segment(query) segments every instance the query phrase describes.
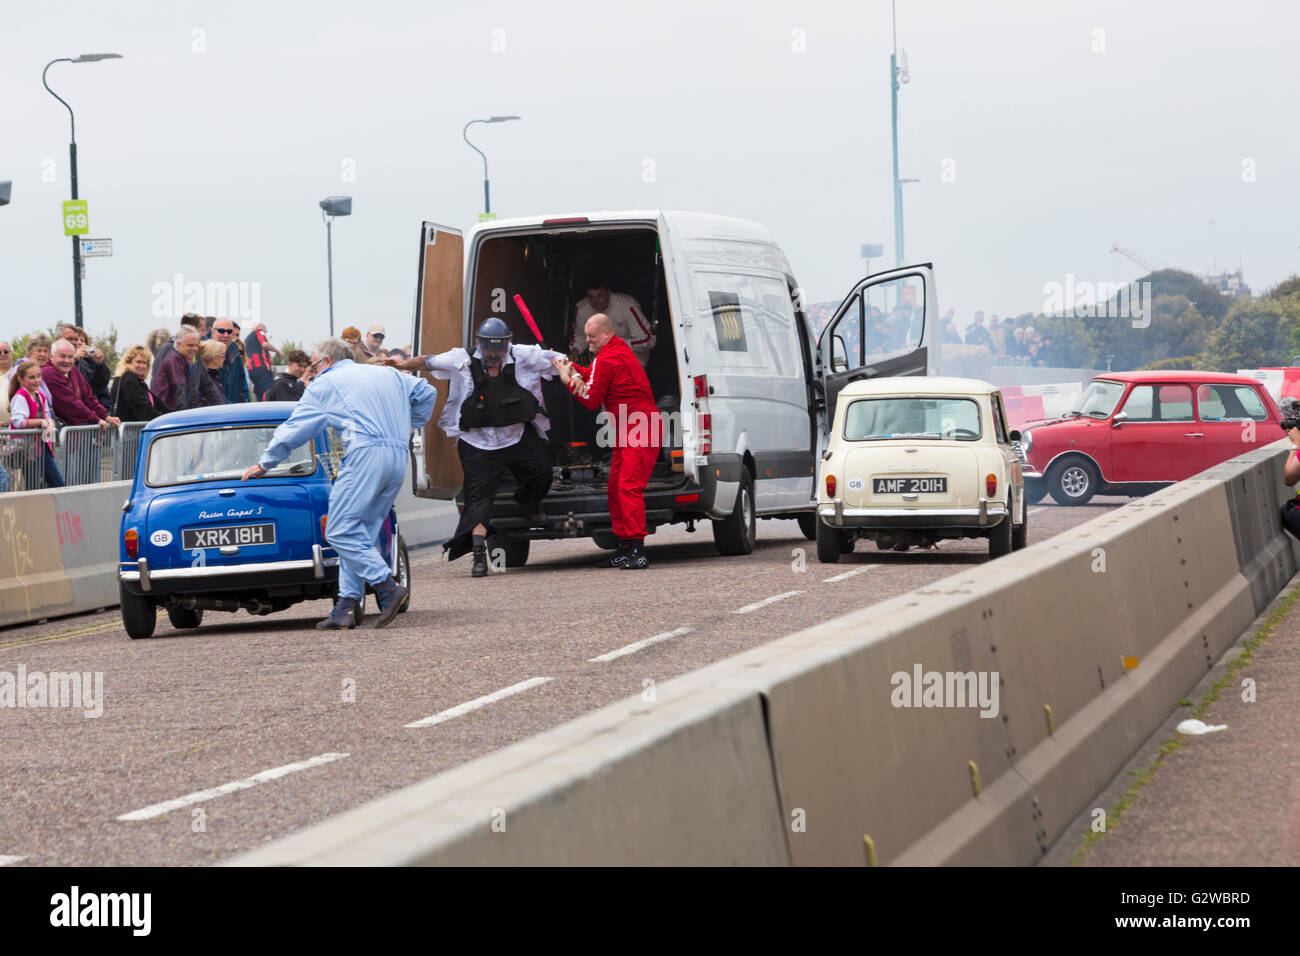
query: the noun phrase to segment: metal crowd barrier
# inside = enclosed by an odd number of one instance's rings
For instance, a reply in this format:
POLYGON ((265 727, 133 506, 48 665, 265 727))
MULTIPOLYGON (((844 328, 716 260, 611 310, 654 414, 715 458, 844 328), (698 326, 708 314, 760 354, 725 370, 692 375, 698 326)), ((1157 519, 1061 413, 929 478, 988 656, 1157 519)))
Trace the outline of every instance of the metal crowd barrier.
POLYGON ((112 481, 114 473, 114 463, 116 459, 117 443, 113 441, 117 431, 95 425, 64 426, 59 432, 57 459, 66 484, 70 486, 112 481))
POLYGON ((139 447, 140 434, 148 422, 122 422, 118 429, 118 451, 114 465, 113 480, 130 480, 134 478, 139 447))
POLYGON ((0 492, 38 490, 45 488, 43 456, 44 440, 41 428, 15 430, 7 429, 0 432, 0 492))

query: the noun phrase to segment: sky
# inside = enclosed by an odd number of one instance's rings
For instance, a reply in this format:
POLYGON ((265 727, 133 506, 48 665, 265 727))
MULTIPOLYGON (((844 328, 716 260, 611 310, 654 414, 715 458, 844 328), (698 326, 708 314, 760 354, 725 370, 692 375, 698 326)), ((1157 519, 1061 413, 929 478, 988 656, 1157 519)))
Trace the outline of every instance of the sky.
MULTIPOLYGON (((265 323, 273 341, 313 342, 329 332, 325 238, 318 200, 351 194, 354 215, 334 222, 335 326, 386 324, 391 345, 409 341, 420 222, 428 220, 469 230, 482 208, 482 162, 460 136, 467 120, 516 113, 521 121, 472 128, 471 136, 488 157, 493 210, 502 217, 616 209, 666 208, 725 214, 763 223, 785 250, 807 302, 840 299, 864 272, 861 244, 884 243, 887 266, 894 261, 889 67, 890 3, 657 2, 652 4, 388 2, 13 2, 5 4, 0 46, 0 180, 13 180, 12 204, 0 208, 0 335, 19 334, 73 318, 71 243, 62 233, 62 202, 68 198, 69 114, 40 84, 46 62, 89 52, 119 52, 125 59, 50 67, 49 83, 76 111, 80 196, 89 203, 90 236, 112 238, 113 256, 86 260, 84 324, 94 335, 116 326, 120 346, 142 341, 151 328, 175 324, 174 282, 234 283, 265 323)), ((1300 31, 1300 6, 1283 2, 985 2, 898 0, 898 45, 907 51, 909 82, 900 87, 900 176, 921 180, 905 186, 905 259, 934 262, 940 304, 965 324, 976 309, 1003 315, 1042 310, 1047 283, 1131 281, 1146 271, 1109 249, 1116 242, 1163 268, 1241 267, 1257 293, 1300 271, 1300 127, 1293 114, 1300 62, 1289 47, 1300 31)))

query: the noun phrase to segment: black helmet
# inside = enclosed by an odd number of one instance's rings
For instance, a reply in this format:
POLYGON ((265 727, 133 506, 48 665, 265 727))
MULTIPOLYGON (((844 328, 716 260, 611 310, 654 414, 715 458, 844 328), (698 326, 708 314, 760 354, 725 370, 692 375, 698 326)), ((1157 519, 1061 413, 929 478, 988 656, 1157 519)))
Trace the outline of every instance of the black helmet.
POLYGON ((493 316, 483 320, 477 331, 477 344, 485 365, 494 366, 501 364, 511 343, 512 333, 508 325, 501 318, 493 316))

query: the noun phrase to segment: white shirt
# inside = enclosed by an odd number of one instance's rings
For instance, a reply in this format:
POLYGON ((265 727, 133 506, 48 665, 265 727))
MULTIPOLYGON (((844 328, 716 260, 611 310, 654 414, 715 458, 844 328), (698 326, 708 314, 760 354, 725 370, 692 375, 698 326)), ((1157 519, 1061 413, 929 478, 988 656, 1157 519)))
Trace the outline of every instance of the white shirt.
MULTIPOLYGON (((609 316, 615 334, 624 340, 632 350, 640 363, 644 367, 657 340, 650 321, 635 298, 621 293, 611 293, 609 305, 604 313, 609 316)), ((575 328, 572 345, 577 352, 587 351, 587 342, 584 323, 597 312, 585 297, 576 305, 575 328)))
MULTIPOLYGON (((433 377, 450 381, 448 397, 438 421, 439 425, 449 437, 463 439, 469 444, 483 451, 498 450, 518 443, 523 436, 524 423, 495 427, 476 428, 464 433, 459 428, 461 406, 473 389, 473 378, 470 366, 471 353, 461 347, 425 358, 426 367, 433 377)), ((560 354, 535 345, 511 346, 505 364, 514 364, 516 383, 536 396, 540 409, 532 423, 541 437, 545 439, 550 425, 541 390, 541 381, 556 376, 551 357, 564 358, 560 354)), ((472 357, 483 358, 477 347, 472 357)))

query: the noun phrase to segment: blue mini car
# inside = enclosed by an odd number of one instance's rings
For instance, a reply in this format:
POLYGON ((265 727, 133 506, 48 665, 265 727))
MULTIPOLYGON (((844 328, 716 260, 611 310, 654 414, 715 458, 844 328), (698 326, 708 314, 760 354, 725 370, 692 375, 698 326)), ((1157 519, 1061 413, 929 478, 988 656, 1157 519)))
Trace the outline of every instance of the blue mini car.
MULTIPOLYGON (((325 540, 329 493, 343 452, 341 438, 333 429, 295 450, 279 466, 256 481, 242 482, 242 474, 260 459, 276 427, 291 414, 295 403, 274 402, 223 405, 170 413, 153 420, 141 433, 135 475, 121 524, 119 579, 122 621, 130 638, 148 638, 154 634, 158 607, 164 608, 175 629, 198 628, 206 611, 235 612, 242 608, 257 616, 281 611, 300 601, 337 598, 338 556, 325 540)), ((409 558, 393 512, 376 542, 400 584, 409 587, 409 558)))

